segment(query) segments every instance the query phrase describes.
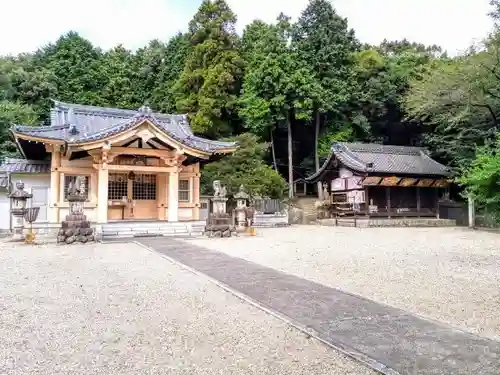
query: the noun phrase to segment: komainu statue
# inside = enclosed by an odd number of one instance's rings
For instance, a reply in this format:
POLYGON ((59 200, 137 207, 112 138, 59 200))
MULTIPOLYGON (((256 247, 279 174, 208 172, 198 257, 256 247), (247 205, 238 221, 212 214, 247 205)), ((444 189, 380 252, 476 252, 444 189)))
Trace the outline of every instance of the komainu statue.
POLYGON ((213 183, 214 193, 214 197, 216 197, 225 198, 227 194, 226 187, 221 185, 221 184, 220 180, 215 180, 213 183))

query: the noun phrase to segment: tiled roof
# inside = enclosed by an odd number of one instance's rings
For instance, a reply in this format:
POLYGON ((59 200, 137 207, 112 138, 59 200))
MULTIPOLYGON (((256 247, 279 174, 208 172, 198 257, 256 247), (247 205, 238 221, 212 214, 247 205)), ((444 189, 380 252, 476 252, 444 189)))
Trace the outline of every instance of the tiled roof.
POLYGON ((378 173, 416 175, 443 176, 449 175, 448 168, 432 159, 424 148, 416 147, 353 143, 334 143, 331 148, 331 152, 318 172, 306 178, 306 181, 311 182, 320 177, 330 164, 333 159, 335 158, 346 167, 352 170, 363 173, 378 173))
POLYGON ((3 175, 13 173, 50 173, 50 162, 48 161, 29 160, 25 159, 19 159, 9 158, 4 160, 0 166, 0 176, 3 175))
POLYGON ((213 153, 223 149, 234 148, 237 143, 208 140, 194 135, 188 123, 187 115, 172 115, 153 113, 146 105, 137 110, 129 110, 64 103, 56 101, 51 111, 51 125, 38 127, 28 126, 14 126, 12 130, 16 133, 20 133, 33 137, 64 141, 70 144, 78 144, 102 139, 127 130, 144 120, 148 119, 171 137, 185 145, 203 152, 213 153))

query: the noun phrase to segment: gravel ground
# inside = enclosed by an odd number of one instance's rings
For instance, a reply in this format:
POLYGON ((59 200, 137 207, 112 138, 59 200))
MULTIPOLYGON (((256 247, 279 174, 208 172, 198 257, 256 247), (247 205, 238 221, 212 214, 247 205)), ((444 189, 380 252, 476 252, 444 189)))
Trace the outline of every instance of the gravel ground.
POLYGON ((416 314, 444 322, 487 337, 500 339, 500 234, 454 228, 356 228, 309 226, 296 226, 282 229, 260 229, 256 237, 245 236, 220 239, 192 239, 196 244, 277 269, 304 278, 410 311, 416 314))
POLYGON ((61 247, 50 245, 36 247, 2 244, 0 248, 0 374, 121 374, 204 374, 270 374, 274 375, 287 374, 345 374, 368 375, 375 374, 371 370, 306 336, 277 319, 223 291, 205 279, 183 270, 156 254, 132 244, 94 245, 61 247))

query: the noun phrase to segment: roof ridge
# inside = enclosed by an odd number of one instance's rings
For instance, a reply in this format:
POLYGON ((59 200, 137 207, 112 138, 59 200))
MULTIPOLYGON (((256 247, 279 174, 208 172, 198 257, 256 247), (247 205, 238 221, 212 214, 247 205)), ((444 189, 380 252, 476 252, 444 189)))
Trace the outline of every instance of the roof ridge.
POLYGON ((2 164, 9 164, 20 163, 39 164, 47 164, 51 163, 47 160, 38 160, 30 159, 18 158, 6 157, 8 158, 4 158, 2 164))
MULTIPOLYGON (((136 109, 131 109, 108 107, 97 106, 63 102, 55 101, 55 109, 62 110, 69 110, 70 108, 77 112, 84 112, 98 113, 105 116, 117 116, 132 117, 136 115, 141 112, 141 107, 136 109)), ((187 114, 172 114, 157 112, 151 110, 151 115, 161 120, 162 119, 170 120, 173 117, 179 117, 183 118, 187 117, 187 114)), ((150 109, 150 107, 146 106, 150 109)))

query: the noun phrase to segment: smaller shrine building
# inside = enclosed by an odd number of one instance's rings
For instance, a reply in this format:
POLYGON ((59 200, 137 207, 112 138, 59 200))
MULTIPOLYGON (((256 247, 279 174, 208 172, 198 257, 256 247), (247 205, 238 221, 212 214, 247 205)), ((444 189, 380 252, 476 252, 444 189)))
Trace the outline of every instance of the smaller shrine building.
POLYGON ((349 143, 334 143, 326 160, 318 172, 306 178, 305 183, 310 184, 321 182, 330 195, 331 202, 338 212, 362 214, 373 217, 429 217, 438 216, 438 201, 445 194, 449 184, 447 178, 449 174, 447 167, 432 159, 424 148, 373 144, 349 143))
POLYGON ((189 125, 187 116, 154 113, 146 105, 137 110, 130 110, 98 107, 66 103, 56 101, 51 109, 49 126, 30 126, 16 125, 12 127, 11 132, 27 165, 46 165, 46 170, 36 170, 41 180, 48 178, 46 187, 42 182, 32 188, 37 189, 38 204, 45 200, 46 207, 38 221, 45 221, 49 223, 60 223, 68 213, 69 205, 67 200, 68 188, 78 175, 82 177, 84 194, 87 198, 84 204, 85 214, 91 222, 103 223, 125 220, 155 220, 172 222, 200 220, 200 164, 211 162, 224 155, 232 153, 238 147, 235 143, 210 140, 195 135, 189 125))

